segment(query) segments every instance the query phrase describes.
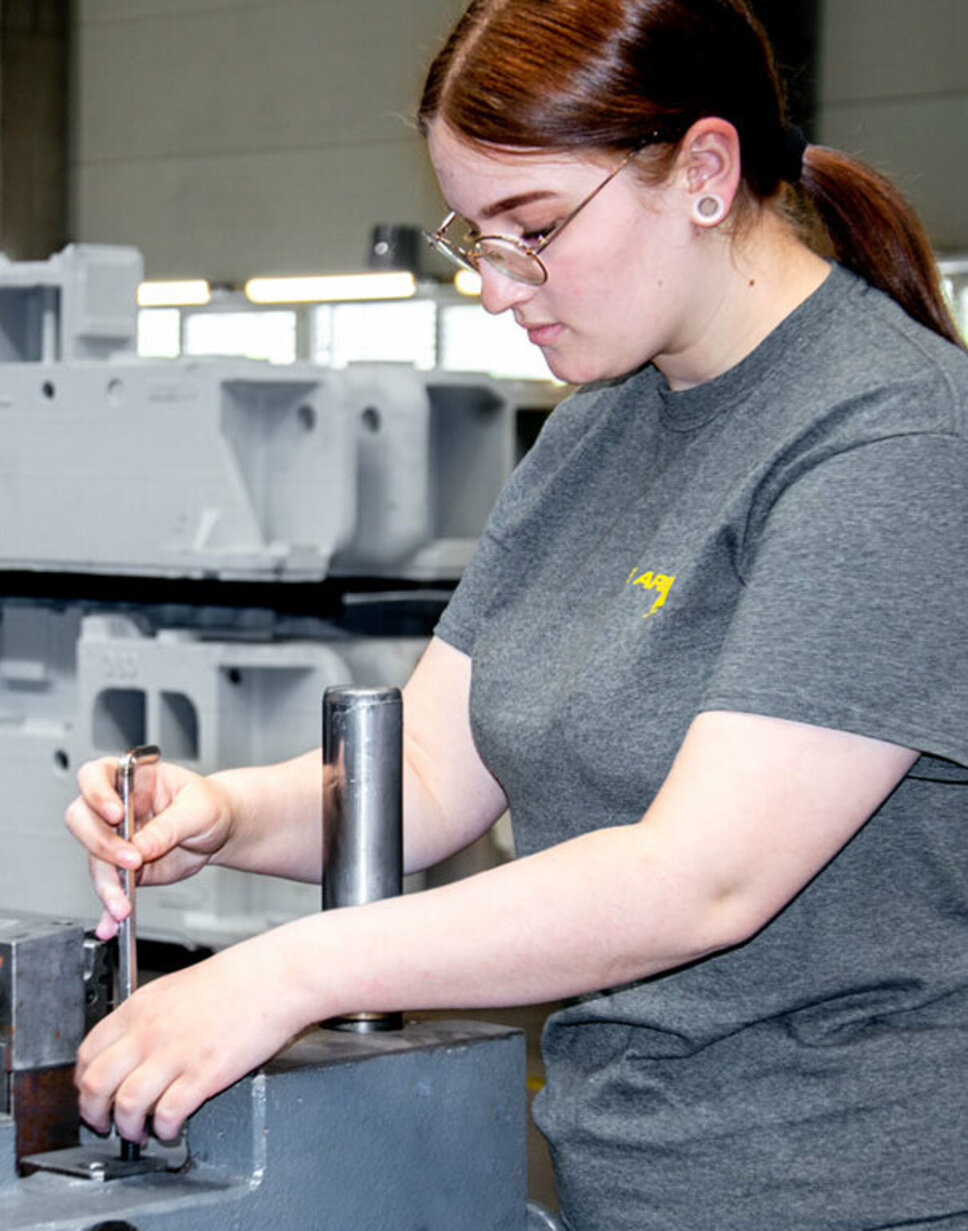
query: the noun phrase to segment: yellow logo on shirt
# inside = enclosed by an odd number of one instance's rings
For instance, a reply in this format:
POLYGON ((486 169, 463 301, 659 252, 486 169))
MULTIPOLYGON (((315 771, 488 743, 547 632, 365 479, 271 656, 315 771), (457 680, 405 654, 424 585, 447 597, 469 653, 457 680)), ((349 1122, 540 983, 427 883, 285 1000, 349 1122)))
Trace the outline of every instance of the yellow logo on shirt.
POLYGON ((650 570, 640 572, 639 568, 634 568, 627 578, 626 585, 640 586, 645 590, 658 592, 658 596, 643 615, 643 619, 648 618, 663 606, 676 579, 674 575, 668 575, 650 570))

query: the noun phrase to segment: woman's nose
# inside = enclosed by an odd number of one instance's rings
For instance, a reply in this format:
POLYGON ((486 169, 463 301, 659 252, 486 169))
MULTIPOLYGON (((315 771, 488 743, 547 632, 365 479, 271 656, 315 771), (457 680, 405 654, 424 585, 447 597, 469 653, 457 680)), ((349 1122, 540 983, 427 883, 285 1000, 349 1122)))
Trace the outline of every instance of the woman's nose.
POLYGON ((481 279, 481 304, 489 314, 498 314, 530 299, 536 288, 528 284, 519 282, 501 273, 482 260, 479 271, 481 279))

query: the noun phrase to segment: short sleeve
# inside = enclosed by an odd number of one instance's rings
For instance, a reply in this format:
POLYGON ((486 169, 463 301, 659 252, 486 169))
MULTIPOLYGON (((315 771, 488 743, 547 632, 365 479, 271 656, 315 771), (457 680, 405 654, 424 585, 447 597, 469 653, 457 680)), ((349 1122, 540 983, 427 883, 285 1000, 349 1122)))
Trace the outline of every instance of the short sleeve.
POLYGON ((472 655, 479 627, 486 614, 490 599, 501 586, 502 565, 507 552, 489 530, 485 529, 461 578, 434 630, 436 635, 467 655, 472 655))
POLYGON ((466 654, 472 654, 478 630, 494 609, 504 605, 522 581, 520 559, 539 548, 549 504, 553 506, 556 476, 563 460, 584 447, 589 428, 601 427, 613 398, 607 393, 590 387, 563 399, 545 421, 534 445, 518 463, 495 504, 473 554, 450 601, 434 631, 436 635, 466 654))
POLYGON ((703 698, 702 708, 756 712, 848 730, 920 750, 924 754, 968 767, 968 446, 956 435, 917 433, 866 443, 830 457, 798 477, 774 502, 750 546, 741 595, 703 698))

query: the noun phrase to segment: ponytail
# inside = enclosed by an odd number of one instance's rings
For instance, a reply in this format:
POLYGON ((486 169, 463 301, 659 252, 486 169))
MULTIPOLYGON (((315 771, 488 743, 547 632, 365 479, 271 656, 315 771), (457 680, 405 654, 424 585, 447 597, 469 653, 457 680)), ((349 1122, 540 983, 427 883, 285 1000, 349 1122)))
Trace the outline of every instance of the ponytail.
POLYGON ((944 296, 938 267, 925 229, 908 202, 884 175, 841 152, 824 146, 810 145, 806 150, 798 187, 829 240, 829 251, 825 253, 895 299, 911 317, 957 345, 965 346, 944 296))

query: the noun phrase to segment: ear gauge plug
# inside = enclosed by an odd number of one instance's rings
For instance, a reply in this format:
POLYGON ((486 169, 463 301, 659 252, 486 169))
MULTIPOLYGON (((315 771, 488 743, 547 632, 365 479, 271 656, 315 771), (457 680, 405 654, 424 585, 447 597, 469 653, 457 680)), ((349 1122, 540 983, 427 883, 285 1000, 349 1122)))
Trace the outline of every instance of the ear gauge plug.
POLYGON ((722 197, 715 193, 707 192, 700 196, 693 202, 692 211, 692 217, 695 224, 704 227, 711 227, 719 224, 726 215, 726 204, 722 197))

